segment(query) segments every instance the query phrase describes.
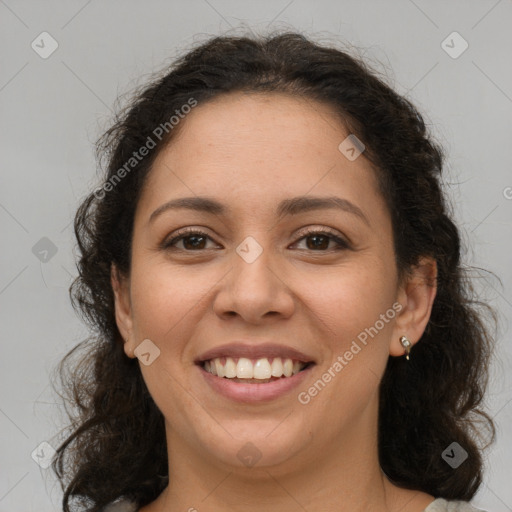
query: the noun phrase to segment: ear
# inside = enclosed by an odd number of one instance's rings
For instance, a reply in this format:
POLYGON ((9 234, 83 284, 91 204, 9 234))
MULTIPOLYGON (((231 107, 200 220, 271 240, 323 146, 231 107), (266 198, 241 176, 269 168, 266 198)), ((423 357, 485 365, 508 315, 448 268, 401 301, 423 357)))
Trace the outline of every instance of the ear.
POLYGON ((135 358, 134 351, 135 349, 133 333, 133 326, 132 311, 130 293, 129 278, 123 276, 115 264, 111 264, 111 284, 114 292, 116 324, 120 333, 124 340, 124 350, 127 356, 131 358, 135 358))
POLYGON ((405 351, 399 340, 401 336, 406 336, 413 345, 417 343, 423 334, 429 320, 437 289, 437 265, 435 260, 429 257, 422 257, 417 265, 413 267, 404 279, 404 283, 400 286, 397 298, 402 307, 396 318, 390 348, 390 356, 404 356, 405 351))

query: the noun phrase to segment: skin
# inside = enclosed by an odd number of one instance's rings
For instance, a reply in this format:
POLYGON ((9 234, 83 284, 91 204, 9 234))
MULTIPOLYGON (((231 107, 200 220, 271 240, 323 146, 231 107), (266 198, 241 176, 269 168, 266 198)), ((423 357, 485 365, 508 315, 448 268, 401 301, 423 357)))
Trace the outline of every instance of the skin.
POLYGON ((143 339, 150 339, 161 353, 150 365, 139 365, 148 389, 166 421, 170 484, 155 501, 142 508, 142 512, 197 511, 363 511, 421 512, 435 497, 419 491, 399 488, 390 482, 379 467, 377 445, 378 387, 389 356, 402 357, 405 352, 398 339, 405 334, 414 345, 420 338, 428 322, 435 293, 436 265, 425 257, 405 281, 399 282, 395 261, 390 214, 379 191, 374 172, 364 154, 350 162, 337 148, 349 133, 325 105, 280 94, 262 95, 233 93, 195 107, 182 122, 181 131, 157 157, 136 209, 130 276, 121 276, 113 266, 112 280, 116 301, 116 320, 129 358, 143 339), (317 363, 304 386, 265 404, 239 404, 217 394, 206 384, 193 360, 208 349, 242 338, 258 341, 267 338, 313 355, 317 363), (396 301, 403 307, 306 406, 297 401, 298 391, 306 391, 350 346, 360 332, 373 325, 396 301), (274 210, 281 200, 303 195, 338 196, 357 206, 368 220, 343 210, 316 210, 278 219, 274 210), (233 210, 222 216, 182 209, 167 211, 149 223, 150 215, 168 200, 192 196, 209 196, 233 210), (190 239, 177 242, 175 251, 158 247, 183 227, 199 228, 209 235, 195 250, 190 239), (302 233, 304 228, 329 229, 350 242, 350 249, 335 250, 336 241, 326 238, 319 249, 302 233), (250 235, 264 248, 262 254, 250 265, 236 253, 236 247, 250 235), (246 467, 236 456, 247 441, 255 445, 262 457, 254 467, 246 467))

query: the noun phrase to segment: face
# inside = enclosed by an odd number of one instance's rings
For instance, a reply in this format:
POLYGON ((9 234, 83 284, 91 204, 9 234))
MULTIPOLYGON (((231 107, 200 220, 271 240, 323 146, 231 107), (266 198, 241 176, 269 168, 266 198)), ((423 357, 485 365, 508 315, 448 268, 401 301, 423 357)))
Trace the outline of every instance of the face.
POLYGON ((132 358, 138 352, 143 377, 151 394, 165 418, 169 448, 217 465, 243 468, 251 456, 259 459, 258 466, 308 463, 335 447, 372 433, 377 410, 378 386, 389 356, 403 355, 398 339, 404 334, 414 343, 420 337, 428 319, 433 295, 424 286, 398 283, 390 216, 370 164, 363 155, 349 160, 337 147, 350 134, 326 106, 282 95, 230 94, 195 108, 183 122, 182 131, 157 157, 137 206, 133 238, 132 266, 129 277, 114 281, 117 323, 125 341, 125 353, 132 358), (200 208, 191 201, 174 208, 168 202, 182 198, 206 198, 219 204, 200 208), (297 372, 292 376, 271 377, 272 373, 281 374, 279 362, 297 372), (207 367, 214 367, 213 372, 238 371, 236 379, 212 375, 207 367), (323 205, 313 199, 337 199, 323 205))

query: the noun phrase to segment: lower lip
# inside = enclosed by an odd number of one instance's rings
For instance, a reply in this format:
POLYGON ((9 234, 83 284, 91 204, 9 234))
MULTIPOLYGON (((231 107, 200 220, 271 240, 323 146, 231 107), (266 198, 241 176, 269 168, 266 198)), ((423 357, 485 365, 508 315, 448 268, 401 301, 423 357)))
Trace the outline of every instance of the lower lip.
POLYGON ((288 393, 299 385, 307 378, 314 364, 304 370, 290 377, 283 377, 279 379, 265 383, 242 383, 233 381, 229 379, 216 376, 205 370, 202 366, 198 366, 204 378, 214 391, 225 397, 237 402, 250 403, 264 402, 274 400, 288 393))

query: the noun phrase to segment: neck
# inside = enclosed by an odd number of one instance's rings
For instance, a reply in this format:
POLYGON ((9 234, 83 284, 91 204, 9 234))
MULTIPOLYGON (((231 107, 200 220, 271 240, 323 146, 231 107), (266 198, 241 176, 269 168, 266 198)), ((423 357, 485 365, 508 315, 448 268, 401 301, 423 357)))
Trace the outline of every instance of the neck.
POLYGON ((226 510, 243 510, 247 512, 295 512, 299 510, 317 511, 356 512, 360 511, 393 512, 406 509, 412 512, 421 512, 435 497, 420 492, 402 489, 392 484, 381 470, 378 459, 377 432, 377 402, 365 410, 364 417, 327 446, 316 446, 313 442, 301 455, 275 466, 244 468, 227 467, 210 461, 195 447, 174 438, 171 429, 167 426, 168 447, 174 447, 169 452, 169 485, 153 503, 143 508, 140 512, 170 512, 176 510, 222 512, 226 510))

